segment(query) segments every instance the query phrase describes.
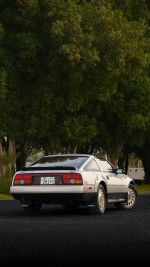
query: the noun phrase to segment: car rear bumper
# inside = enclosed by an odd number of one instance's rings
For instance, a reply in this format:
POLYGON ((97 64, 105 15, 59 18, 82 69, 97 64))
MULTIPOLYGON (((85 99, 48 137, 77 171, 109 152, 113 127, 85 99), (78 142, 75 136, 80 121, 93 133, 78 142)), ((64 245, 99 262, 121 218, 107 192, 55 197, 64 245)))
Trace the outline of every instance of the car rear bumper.
POLYGON ((60 185, 49 185, 51 186, 43 185, 33 185, 31 186, 11 186, 10 189, 10 193, 13 194, 20 194, 24 193, 24 194, 28 193, 32 194, 37 193, 41 194, 50 193, 83 193, 84 191, 84 186, 78 185, 60 185))
POLYGON ((67 193, 61 194, 63 193, 51 193, 39 194, 35 193, 37 194, 12 194, 13 198, 19 200, 22 202, 29 202, 33 200, 39 203, 46 204, 60 204, 72 202, 76 202, 82 204, 86 204, 90 203, 90 204, 94 203, 95 198, 95 194, 93 193, 89 193, 81 194, 77 193, 73 194, 67 193))
POLYGON ((10 192, 14 199, 20 200, 23 201, 30 201, 34 200, 40 202, 40 203, 51 204, 62 204, 68 202, 78 202, 82 204, 91 203, 93 203, 95 199, 96 193, 94 192, 84 192, 84 190, 83 186, 11 186, 10 191, 10 192))

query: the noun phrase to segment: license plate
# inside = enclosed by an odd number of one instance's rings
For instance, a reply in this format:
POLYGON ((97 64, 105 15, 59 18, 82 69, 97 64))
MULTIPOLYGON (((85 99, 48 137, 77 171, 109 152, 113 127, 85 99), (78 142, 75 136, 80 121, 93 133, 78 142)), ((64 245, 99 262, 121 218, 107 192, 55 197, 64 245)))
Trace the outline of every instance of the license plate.
POLYGON ((41 177, 40 182, 40 184, 46 185, 47 184, 55 184, 55 177, 41 177))

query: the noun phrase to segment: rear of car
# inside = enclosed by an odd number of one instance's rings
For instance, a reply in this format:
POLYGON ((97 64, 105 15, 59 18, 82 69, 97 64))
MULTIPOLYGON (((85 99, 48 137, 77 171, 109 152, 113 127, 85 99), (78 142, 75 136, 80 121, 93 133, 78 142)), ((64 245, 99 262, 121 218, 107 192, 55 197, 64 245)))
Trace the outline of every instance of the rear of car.
POLYGON ((135 186, 134 181, 124 174, 122 174, 122 170, 115 170, 111 164, 105 159, 99 159, 93 155, 71 154, 64 154, 60 155, 52 155, 44 157, 30 166, 23 168, 18 172, 15 173, 10 190, 11 195, 16 199, 19 200, 24 211, 29 212, 38 212, 41 208, 42 204, 61 204, 68 209, 77 209, 81 204, 88 205, 90 210, 96 214, 104 214, 107 202, 113 202, 117 208, 131 209, 135 205, 137 198, 137 192, 135 186))
POLYGON ((62 204, 69 207, 79 206, 80 204, 91 203, 94 192, 90 194, 87 194, 84 189, 84 183, 82 173, 80 169, 83 164, 89 160, 89 156, 77 156, 63 155, 59 156, 57 155, 55 156, 47 156, 36 162, 29 167, 24 168, 20 171, 15 174, 13 178, 12 185, 10 189, 11 195, 16 199, 20 200, 21 206, 25 209, 30 207, 39 207, 43 204, 62 204))

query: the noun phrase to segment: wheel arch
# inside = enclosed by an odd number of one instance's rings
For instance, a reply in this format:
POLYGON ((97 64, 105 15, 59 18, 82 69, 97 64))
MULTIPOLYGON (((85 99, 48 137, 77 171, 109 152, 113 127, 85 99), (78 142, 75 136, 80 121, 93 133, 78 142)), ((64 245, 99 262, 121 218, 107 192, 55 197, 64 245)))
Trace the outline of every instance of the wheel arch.
POLYGON ((107 187, 105 182, 103 181, 102 180, 99 184, 103 186, 105 190, 106 196, 107 198, 107 187))
POLYGON ((135 182, 134 181, 130 181, 129 186, 131 183, 134 187, 135 186, 135 182))

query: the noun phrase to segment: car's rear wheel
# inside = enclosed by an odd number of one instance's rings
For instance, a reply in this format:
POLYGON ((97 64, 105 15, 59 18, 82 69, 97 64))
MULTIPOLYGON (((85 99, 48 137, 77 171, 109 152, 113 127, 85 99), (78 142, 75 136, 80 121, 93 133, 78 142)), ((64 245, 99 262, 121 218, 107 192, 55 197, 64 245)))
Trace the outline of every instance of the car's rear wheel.
POLYGON ((95 202, 93 206, 91 206, 93 205, 89 206, 90 213, 96 215, 100 215, 104 214, 106 207, 106 193, 104 187, 100 184, 98 188, 98 189, 95 202))
POLYGON ((41 209, 41 205, 42 206, 40 203, 32 202, 27 205, 21 205, 22 208, 25 213, 39 213, 41 209))
POLYGON ((117 209, 131 209, 135 206, 137 202, 137 198, 138 194, 136 189, 134 185, 130 184, 128 190, 128 198, 127 203, 114 203, 114 205, 115 205, 117 209))

